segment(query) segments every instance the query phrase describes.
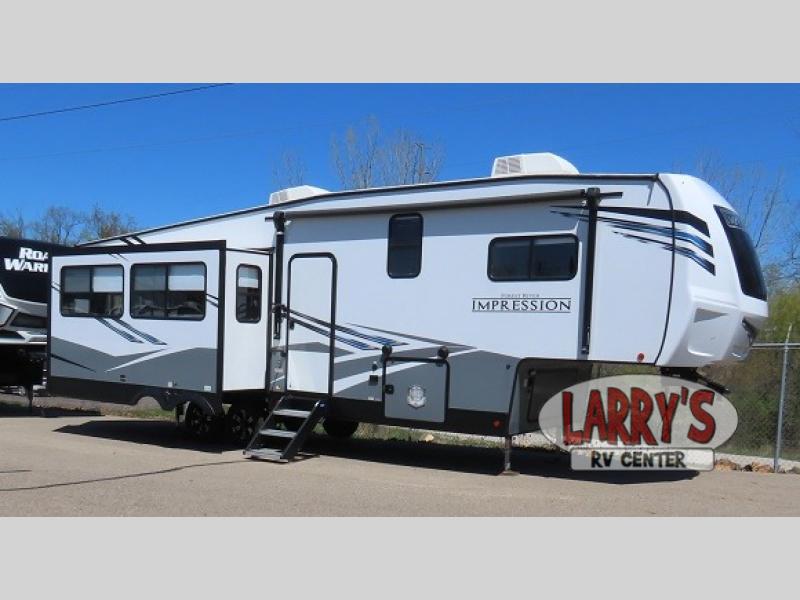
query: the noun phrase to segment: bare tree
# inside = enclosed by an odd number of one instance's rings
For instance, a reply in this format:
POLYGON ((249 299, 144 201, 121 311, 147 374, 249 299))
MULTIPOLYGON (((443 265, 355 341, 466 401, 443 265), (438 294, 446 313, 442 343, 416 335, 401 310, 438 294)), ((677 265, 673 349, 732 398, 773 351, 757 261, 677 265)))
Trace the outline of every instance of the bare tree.
POLYGON ((363 189, 377 185, 376 180, 379 149, 379 126, 377 118, 370 116, 361 131, 352 126, 348 127, 341 141, 334 135, 331 142, 331 151, 333 163, 343 187, 347 189, 363 189))
POLYGON ((26 233, 26 224, 21 212, 18 211, 15 216, 10 216, 0 215, 0 236, 15 238, 24 238, 26 233))
POLYGON ((782 285, 800 280, 800 225, 795 223, 796 204, 787 196, 785 174, 781 172, 770 174, 757 166, 748 167, 740 165, 726 166, 714 155, 706 154, 697 161, 696 173, 709 183, 734 206, 758 253, 769 288, 773 290, 782 285))
POLYGON ((783 241, 778 226, 780 217, 787 204, 785 193, 785 177, 782 172, 769 176, 759 167, 746 168, 739 165, 726 166, 713 155, 705 155, 698 161, 696 169, 699 176, 710 184, 735 207, 756 249, 762 256, 783 241))
POLYGON ((304 162, 300 156, 293 150, 285 150, 274 164, 272 169, 273 181, 277 188, 281 189, 298 186, 304 184, 306 180, 306 167, 304 162))
POLYGON ((437 177, 442 165, 444 154, 440 144, 423 140, 420 136, 406 130, 400 130, 387 137, 382 135, 378 121, 375 117, 370 117, 362 127, 351 126, 347 129, 341 139, 336 136, 332 137, 331 148, 332 162, 343 187, 349 189, 361 189, 383 185, 396 185, 411 184, 432 181, 437 177))
POLYGON ((106 211, 96 204, 87 214, 83 216, 83 228, 80 235, 80 240, 92 240, 118 236, 132 231, 136 229, 136 222, 134 218, 129 215, 125 215, 115 211, 106 211))
POLYGON ((51 206, 45 212, 40 219, 33 223, 31 227, 32 234, 36 239, 53 243, 71 245, 79 241, 81 236, 81 227, 85 221, 84 215, 79 212, 64 206, 51 206))
POLYGON ((429 182, 435 179, 440 171, 444 156, 441 145, 434 143, 426 143, 414 134, 405 130, 399 130, 394 134, 381 146, 379 156, 379 163, 381 170, 381 182, 385 185, 399 185, 423 183, 429 182))

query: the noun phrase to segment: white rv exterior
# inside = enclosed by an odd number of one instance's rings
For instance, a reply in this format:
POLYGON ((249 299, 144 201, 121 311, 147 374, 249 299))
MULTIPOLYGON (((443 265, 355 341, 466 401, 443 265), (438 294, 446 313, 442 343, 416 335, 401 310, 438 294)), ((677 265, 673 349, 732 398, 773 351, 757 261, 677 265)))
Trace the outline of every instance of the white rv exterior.
POLYGON ((52 259, 51 385, 74 394, 82 392, 128 400, 160 389, 165 403, 200 399, 219 413, 222 403, 259 402, 289 392, 330 397, 326 419, 379 422, 504 436, 537 429, 538 406, 555 391, 586 377, 592 364, 602 362, 646 364, 672 369, 694 369, 716 362, 744 358, 767 313, 766 292, 754 252, 730 205, 704 182, 686 175, 579 174, 567 161, 549 154, 498 158, 491 178, 333 193, 314 188, 277 193, 269 205, 90 243, 79 251, 52 259), (202 320, 132 318, 132 266, 142 262, 175 263, 189 260, 206 264, 206 310, 202 320), (66 267, 113 264, 122 267, 120 305, 114 315, 79 318, 61 314, 61 272, 66 267), (261 278, 258 322, 238 323, 236 297, 244 297, 234 267, 258 256, 261 278), (202 349, 215 354, 214 368, 199 360, 185 366, 177 358, 202 349))

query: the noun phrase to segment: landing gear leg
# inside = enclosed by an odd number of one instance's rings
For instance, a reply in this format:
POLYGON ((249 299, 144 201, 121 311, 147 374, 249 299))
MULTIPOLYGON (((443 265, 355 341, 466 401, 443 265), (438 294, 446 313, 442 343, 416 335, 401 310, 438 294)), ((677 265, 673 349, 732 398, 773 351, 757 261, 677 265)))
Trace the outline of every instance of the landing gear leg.
POLYGON ((501 475, 518 475, 518 472, 511 470, 511 465, 512 435, 505 436, 504 453, 504 466, 501 475))
POLYGON ((29 414, 33 415, 34 385, 30 384, 25 387, 26 393, 28 401, 28 408, 29 414))

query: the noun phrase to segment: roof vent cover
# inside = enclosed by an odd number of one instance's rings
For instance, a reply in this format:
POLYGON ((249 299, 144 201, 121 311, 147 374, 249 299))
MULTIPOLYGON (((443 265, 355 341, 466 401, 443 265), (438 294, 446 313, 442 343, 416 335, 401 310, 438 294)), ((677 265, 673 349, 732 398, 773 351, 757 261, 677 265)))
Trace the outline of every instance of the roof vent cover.
POLYGON ((520 175, 577 175, 579 172, 575 166, 564 158, 549 152, 537 153, 524 154, 495 158, 491 177, 498 177, 520 175))
POLYGON ((269 204, 274 205, 324 194, 329 194, 328 190, 314 186, 306 185, 299 185, 301 186, 292 187, 284 189, 271 193, 269 199, 269 204))

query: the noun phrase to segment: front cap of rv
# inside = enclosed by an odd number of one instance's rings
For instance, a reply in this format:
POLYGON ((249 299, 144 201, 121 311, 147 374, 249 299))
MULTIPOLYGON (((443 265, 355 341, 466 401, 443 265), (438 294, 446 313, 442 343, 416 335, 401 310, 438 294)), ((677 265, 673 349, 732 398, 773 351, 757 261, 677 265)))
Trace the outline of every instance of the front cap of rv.
POLYGON ((667 174, 659 177, 671 195, 674 210, 689 212, 707 225, 708 235, 676 222, 676 227, 711 243, 709 260, 713 266, 712 270, 704 269, 676 254, 672 297, 668 329, 660 364, 664 365, 698 367, 717 362, 745 359, 768 315, 766 288, 758 259, 743 225, 731 204, 707 183, 692 176, 667 174))

